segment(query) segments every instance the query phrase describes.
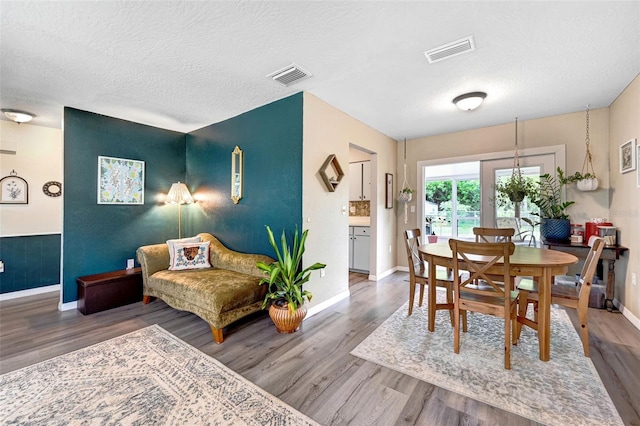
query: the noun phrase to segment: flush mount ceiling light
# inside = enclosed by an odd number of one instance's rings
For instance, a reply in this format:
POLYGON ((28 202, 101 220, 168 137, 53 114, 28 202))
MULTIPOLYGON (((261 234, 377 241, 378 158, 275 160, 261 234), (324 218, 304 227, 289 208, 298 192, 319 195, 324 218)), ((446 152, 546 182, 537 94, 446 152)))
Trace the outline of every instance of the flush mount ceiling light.
POLYGON ((19 124, 28 122, 32 120, 35 116, 35 115, 28 112, 11 109, 1 109, 5 116, 11 120, 19 124))
POLYGON ((464 111, 470 111, 475 109, 480 106, 483 101, 487 95, 485 92, 473 92, 469 93, 463 94, 453 99, 453 103, 460 109, 464 111))

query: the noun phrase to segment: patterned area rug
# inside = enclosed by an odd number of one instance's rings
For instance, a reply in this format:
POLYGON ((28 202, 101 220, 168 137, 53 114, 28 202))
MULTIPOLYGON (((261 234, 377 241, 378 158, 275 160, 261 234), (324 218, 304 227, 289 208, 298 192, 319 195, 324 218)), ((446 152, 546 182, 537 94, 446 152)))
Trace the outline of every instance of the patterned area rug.
POLYGON ((154 325, 123 336, 0 376, 0 424, 93 424, 108 425, 155 424, 172 425, 177 424, 200 425, 318 425, 314 421, 254 385, 219 362, 182 341, 158 326, 154 325))
MULTIPOLYGON (((422 308, 415 306, 411 317, 407 316, 408 303, 402 306, 359 345, 353 350, 351 354, 446 389, 541 423, 551 425, 623 425, 622 421, 590 359, 583 356, 581 341, 564 310, 552 309, 551 361, 547 362, 539 361, 537 334, 531 329, 524 326, 518 345, 511 348, 511 370, 504 370, 503 345, 504 322, 500 318, 474 313, 468 316, 468 333, 461 333, 460 355, 453 352, 453 332, 448 311, 437 311, 435 333, 427 332, 426 300, 422 308)), ((438 297, 444 303, 444 293, 438 290, 438 297)))

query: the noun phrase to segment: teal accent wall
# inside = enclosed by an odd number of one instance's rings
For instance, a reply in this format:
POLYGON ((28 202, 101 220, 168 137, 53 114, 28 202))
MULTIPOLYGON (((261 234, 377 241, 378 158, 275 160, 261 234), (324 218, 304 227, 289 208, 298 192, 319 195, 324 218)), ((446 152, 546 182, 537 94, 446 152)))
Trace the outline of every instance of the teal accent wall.
POLYGON ((104 116, 71 108, 64 109, 64 205, 63 238, 63 303, 77 300, 76 277, 110 271, 124 269, 128 258, 135 258, 135 250, 142 245, 163 242, 178 235, 177 211, 175 207, 159 202, 156 197, 168 193, 171 183, 185 179, 185 134, 104 116), (144 205, 97 205, 97 178, 98 156, 106 156, 145 161, 145 184, 144 205))
POLYGON ((60 284, 60 264, 61 238, 60 234, 51 234, 43 235, 8 237, 0 238, 0 259, 5 263, 5 271, 0 274, 0 294, 60 284))
POLYGON ((284 228, 289 233, 302 225, 302 157, 303 135, 303 94, 299 93, 223 121, 187 134, 186 155, 187 181, 191 192, 204 200, 183 209, 183 214, 187 210, 189 235, 204 232, 212 233, 227 247, 243 252, 273 255, 273 251, 268 243, 265 225, 269 225, 278 236, 284 228), (231 199, 231 154, 237 144, 244 152, 243 198, 235 205, 231 199))

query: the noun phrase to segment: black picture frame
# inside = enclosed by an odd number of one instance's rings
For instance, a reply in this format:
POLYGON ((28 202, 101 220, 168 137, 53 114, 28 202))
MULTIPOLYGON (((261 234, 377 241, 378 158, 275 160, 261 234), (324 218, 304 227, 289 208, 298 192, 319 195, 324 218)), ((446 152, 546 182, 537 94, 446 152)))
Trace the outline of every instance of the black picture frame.
POLYGON ((385 173, 385 209, 389 209, 393 208, 394 201, 393 184, 393 174, 389 173, 385 173))

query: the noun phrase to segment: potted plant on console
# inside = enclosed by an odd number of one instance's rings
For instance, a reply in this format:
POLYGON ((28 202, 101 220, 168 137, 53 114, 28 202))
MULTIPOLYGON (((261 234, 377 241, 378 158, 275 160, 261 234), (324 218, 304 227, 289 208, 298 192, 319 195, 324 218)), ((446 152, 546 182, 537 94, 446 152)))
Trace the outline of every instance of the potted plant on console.
POLYGON ((303 284, 309 281, 311 271, 325 268, 326 264, 316 263, 302 270, 302 256, 305 250, 305 246, 308 230, 303 231, 300 236, 297 227, 293 237, 293 249, 288 245, 284 230, 282 234, 279 248, 275 240, 272 230, 267 226, 267 231, 270 244, 274 250, 277 259, 271 263, 257 262, 257 267, 267 275, 260 281, 259 285, 267 285, 267 291, 262 305, 263 309, 269 306, 269 314, 279 333, 293 333, 298 329, 307 312, 303 302, 311 300, 312 294, 308 291, 302 289, 303 284))
POLYGON ((570 224, 569 217, 565 210, 576 202, 572 201, 562 201, 562 189, 569 181, 564 175, 562 169, 557 167, 557 177, 547 173, 540 176, 540 180, 536 189, 530 193, 530 199, 539 209, 538 215, 541 217, 540 228, 543 239, 550 240, 564 241, 570 239, 570 224))

